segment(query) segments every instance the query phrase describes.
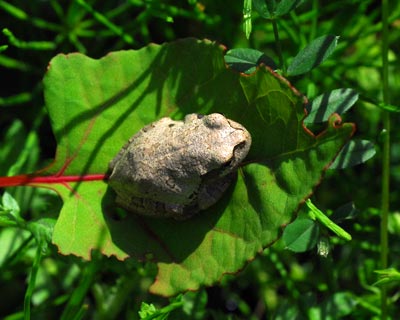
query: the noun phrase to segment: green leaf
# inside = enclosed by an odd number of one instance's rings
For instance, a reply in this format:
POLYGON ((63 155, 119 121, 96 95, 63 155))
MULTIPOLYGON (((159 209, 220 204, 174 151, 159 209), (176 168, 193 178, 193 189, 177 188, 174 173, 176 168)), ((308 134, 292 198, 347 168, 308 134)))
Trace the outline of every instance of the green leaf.
POLYGON ((94 9, 91 5, 91 3, 84 0, 76 0, 76 3, 93 16, 95 20, 107 27, 110 30, 117 35, 121 37, 122 40, 129 44, 133 45, 135 42, 133 38, 120 27, 112 22, 107 16, 94 9))
POLYGON ((12 166, 19 160, 21 151, 21 145, 25 145, 24 144, 27 138, 27 134, 22 121, 18 120, 14 120, 10 125, 5 132, 5 138, 1 141, 0 156, 0 175, 8 175, 11 166, 12 166))
MULTIPOLYGON (((15 105, 29 102, 32 98, 32 94, 27 92, 23 92, 18 94, 4 98, 0 98, 0 107, 6 106, 4 107, 6 107, 15 105)), ((1 61, 0 63, 1 65, 1 61)))
POLYGON ((334 113, 342 114, 352 107, 358 99, 358 94, 355 90, 351 89, 337 89, 330 92, 321 95, 317 97, 307 106, 308 114, 304 121, 306 123, 318 123, 327 121, 330 115, 334 113))
POLYGON ((0 210, 0 226, 7 227, 19 227, 17 226, 23 227, 25 224, 24 220, 20 216, 20 210, 19 206, 17 202, 8 192, 4 192, 3 196, 1 197, 0 210))
POLYGON ((283 0, 279 1, 261 0, 253 0, 253 4, 255 9, 260 15, 262 17, 266 19, 274 19, 278 17, 282 16, 290 12, 296 8, 303 3, 303 0, 283 0))
POLYGON ((9 212, 12 215, 16 217, 20 217, 20 210, 19 206, 17 202, 12 196, 12 195, 5 191, 2 197, 2 206, 4 210, 9 212))
POLYGON ((365 140, 351 140, 345 145, 329 168, 330 169, 342 169, 354 166, 365 162, 372 158, 376 153, 375 146, 371 141, 365 140))
POLYGON ((400 272, 398 271, 394 268, 386 268, 388 269, 376 270, 375 271, 379 276, 380 279, 372 285, 378 286, 382 286, 394 283, 398 284, 400 281, 400 272))
POLYGON ((304 0, 282 0, 277 3, 277 4, 275 12, 275 16, 279 17, 291 12, 292 11, 304 2, 304 0))
POLYGON ((313 307, 309 309, 308 313, 311 319, 315 319, 334 320, 344 318, 344 317, 353 313, 357 304, 357 299, 352 293, 348 292, 338 292, 332 295, 331 295, 320 303, 316 303, 313 307))
POLYGON ((182 298, 183 297, 179 296, 175 298, 174 298, 172 302, 168 305, 162 308, 158 309, 152 304, 148 304, 142 301, 141 308, 138 312, 140 319, 147 320, 167 320, 171 312, 182 307, 183 305, 182 298))
POLYGON ((340 223, 346 220, 350 219, 354 219, 358 212, 353 202, 349 202, 341 206, 334 211, 330 217, 330 219, 334 221, 336 223, 340 223))
POLYGON ((52 236, 56 220, 51 218, 43 218, 38 220, 30 222, 27 223, 27 228, 34 236, 38 243, 46 244, 51 243, 52 236))
POLYGON ((352 239, 351 235, 334 222, 320 210, 314 205, 310 199, 306 199, 306 203, 308 210, 308 215, 312 220, 316 220, 324 226, 330 230, 343 239, 349 241, 352 239))
POLYGON ((224 57, 225 61, 229 66, 235 70, 249 74, 255 71, 257 66, 263 64, 269 67, 274 70, 277 68, 276 65, 272 59, 264 54, 264 53, 257 50, 246 48, 240 48, 236 49, 232 49, 228 51, 224 57))
POLYGON ((386 111, 395 113, 399 113, 400 111, 400 106, 393 105, 389 104, 381 103, 377 103, 378 107, 386 111))
MULTIPOLYGON (((51 61, 44 82, 46 103, 57 143, 56 158, 52 165, 31 176, 13 177, 12 182, 50 188, 58 192, 64 203, 53 232, 53 240, 62 254, 73 254, 89 260, 93 249, 99 249, 104 255, 115 256, 121 260, 131 257, 137 259, 150 259, 158 265, 158 274, 150 291, 167 297, 188 290, 195 290, 204 285, 212 285, 225 274, 236 272, 279 237, 282 227, 292 221, 300 203, 310 195, 334 157, 354 132, 353 124, 340 124, 340 119, 336 114, 330 118, 325 131, 316 136, 302 126, 305 99, 284 79, 266 68, 260 68, 250 76, 227 69, 224 59, 223 47, 209 41, 186 39, 161 45, 152 44, 142 49, 113 52, 98 61, 79 54, 59 55, 51 61), (237 180, 215 206, 186 221, 177 221, 147 218, 129 214, 121 220, 116 220, 115 195, 105 181, 109 162, 130 137, 147 124, 165 116, 181 119, 187 114, 194 112, 205 114, 219 112, 244 125, 252 135, 252 147, 244 164, 239 170, 237 180)), ((0 178, 0 186, 7 181, 0 178)))
POLYGON ((196 292, 188 292, 183 295, 182 300, 183 304, 182 309, 185 315, 194 319, 205 319, 208 312, 207 308, 208 296, 206 290, 201 290, 196 292))
MULTIPOLYGON (((260 16, 266 19, 271 19, 273 16, 267 5, 266 0, 253 0, 252 2, 255 10, 257 11, 260 16)), ((276 6, 273 6, 273 10, 274 8, 276 6)))
POLYGON ((19 219, 18 219, 7 211, 3 211, 3 210, 0 206, 0 226, 3 227, 18 227, 19 225, 19 219))
POLYGON ((333 35, 325 35, 327 36, 322 36, 314 40, 298 53, 293 59, 287 70, 287 76, 295 76, 306 73, 319 65, 329 57, 335 49, 337 45, 338 37, 333 35))
POLYGON ((304 252, 313 249, 317 243, 319 236, 319 227, 317 223, 310 219, 303 218, 299 218, 285 228, 283 234, 283 238, 282 238, 286 245, 286 248, 295 252, 304 252))
POLYGON ((56 46, 56 44, 52 42, 48 41, 32 41, 28 42, 22 41, 16 38, 12 32, 9 29, 5 28, 1 31, 8 39, 10 43, 11 44, 16 47, 20 49, 37 50, 54 50, 56 46))
POLYGON ((251 18, 252 8, 252 0, 244 0, 243 9, 243 28, 246 35, 246 38, 249 39, 252 29, 252 22, 251 18))
POLYGON ((152 316, 157 313, 157 310, 154 304, 149 304, 145 302, 143 302, 142 301, 140 310, 138 312, 140 319, 145 319, 152 316))
POLYGON ((2 9, 12 16, 13 16, 18 19, 22 20, 26 20, 30 18, 29 17, 27 13, 11 4, 4 1, 0 1, 0 8, 2 9))

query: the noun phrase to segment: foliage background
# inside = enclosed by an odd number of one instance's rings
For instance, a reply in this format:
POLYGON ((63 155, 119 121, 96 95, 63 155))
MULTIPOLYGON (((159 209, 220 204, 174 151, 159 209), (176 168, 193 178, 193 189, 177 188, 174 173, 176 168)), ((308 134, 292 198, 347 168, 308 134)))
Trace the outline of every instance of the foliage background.
MULTIPOLYGON (((345 221, 342 226, 353 235, 353 241, 345 243, 326 232, 331 245, 328 257, 321 257, 315 250, 299 254, 286 250, 281 242, 268 249, 239 275, 224 278, 220 285, 176 298, 171 305, 166 299, 148 295, 146 289, 151 281, 152 265, 122 265, 112 260, 99 259, 87 264, 72 257, 62 257, 49 251, 41 264, 32 300, 34 317, 78 315, 85 305, 89 314, 104 318, 118 314, 135 318, 142 302, 152 303, 159 307, 177 308, 170 317, 182 317, 191 303, 197 307, 190 310, 192 317, 287 318, 294 314, 316 319, 323 314, 334 319, 350 314, 357 318, 379 317, 379 289, 371 285, 378 279, 373 270, 379 269, 379 235, 381 151, 381 110, 376 106, 381 100, 381 21, 380 2, 368 0, 332 1, 328 4, 315 0, 305 2, 294 11, 277 20, 285 63, 314 38, 326 34, 340 35, 339 44, 333 56, 321 66, 305 76, 289 78, 292 84, 311 99, 324 92, 343 87, 355 88, 360 94, 360 100, 345 116, 345 120, 357 123, 357 137, 374 141, 377 148, 377 156, 365 164, 344 170, 329 172, 313 198, 320 208, 329 212, 352 200, 359 212, 354 219, 345 221)), ((242 29, 243 2, 201 1, 144 1, 136 0, 111 2, 74 0, 68 1, 0 1, 0 46, 9 45, 0 55, 0 161, 0 175, 26 173, 42 167, 54 157, 55 143, 44 108, 41 81, 51 58, 57 54, 79 51, 97 59, 114 50, 140 48, 151 42, 160 43, 190 36, 215 40, 230 48, 248 47, 262 51, 278 62, 272 24, 253 12, 253 31, 248 41, 242 29)), ((25 231, 3 227, 0 234, 0 278, 0 317, 21 318, 28 275, 34 259, 36 244, 25 231)), ((389 223, 389 265, 398 269, 400 222, 399 203, 400 151, 397 113, 392 113, 391 212, 389 223)), ((57 216, 61 201, 47 190, 19 188, 7 190, 16 198, 25 220, 57 216)), ((393 1, 390 10, 390 100, 395 104, 400 95, 400 65, 398 61, 400 41, 400 5, 393 1)), ((389 288, 390 314, 398 313, 399 286, 393 283, 389 288)))

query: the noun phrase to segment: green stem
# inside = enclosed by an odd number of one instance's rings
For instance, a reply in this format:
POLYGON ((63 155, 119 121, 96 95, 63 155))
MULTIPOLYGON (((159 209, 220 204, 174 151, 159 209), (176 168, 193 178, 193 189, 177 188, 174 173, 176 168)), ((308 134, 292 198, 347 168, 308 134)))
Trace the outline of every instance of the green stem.
POLYGON ((286 66, 284 62, 282 51, 281 43, 280 41, 278 29, 277 22, 275 18, 273 18, 272 21, 274 35, 276 46, 277 53, 279 60, 279 64, 281 67, 284 74, 286 71, 286 66))
POLYGON ((336 224, 331 220, 321 211, 312 203, 310 199, 308 199, 307 201, 306 199, 306 204, 309 209, 309 215, 311 219, 316 220, 336 234, 336 235, 345 240, 349 241, 352 239, 351 235, 342 228, 336 224))
POLYGON ((28 286, 25 294, 24 303, 24 319, 27 320, 31 319, 31 299, 35 288, 36 280, 39 269, 40 264, 45 247, 47 247, 47 243, 43 242, 39 242, 38 245, 35 257, 33 263, 29 278, 28 286))
POLYGON ((318 9, 318 0, 313 0, 312 3, 312 11, 314 14, 312 20, 310 33, 309 42, 313 41, 316 37, 318 25, 318 13, 317 15, 318 9))
POLYGON ((243 13, 243 21, 244 19, 243 25, 244 31, 246 35, 246 38, 249 40, 252 29, 252 22, 251 18, 252 8, 252 1, 250 0, 244 0, 243 13))
POLYGON ((138 276, 138 272, 136 269, 131 271, 127 274, 122 275, 118 281, 115 289, 114 293, 109 295, 106 301, 99 301, 97 310, 99 311, 98 319, 116 319, 118 315, 121 311, 123 307, 129 299, 129 297, 134 295, 133 290, 138 287, 139 281, 138 276))
MULTIPOLYGON (((383 126, 384 134, 382 160, 382 197, 381 210, 382 208, 380 235, 381 255, 381 268, 386 270, 388 263, 388 226, 389 204, 390 182, 390 119, 389 112, 383 110, 383 126)), ((382 0, 382 79, 383 101, 386 105, 390 103, 389 92, 389 80, 388 69, 389 65, 388 60, 389 43, 388 36, 388 14, 389 16, 388 0, 382 0)), ((386 287, 382 285, 381 292, 381 319, 387 319, 387 294, 386 287)))
POLYGON ((84 314, 87 307, 85 305, 84 300, 97 275, 102 263, 102 259, 97 257, 97 252, 92 251, 92 261, 88 262, 84 270, 83 270, 80 282, 71 295, 69 301, 67 305, 64 309, 60 319, 63 320, 78 319, 82 319, 84 314))

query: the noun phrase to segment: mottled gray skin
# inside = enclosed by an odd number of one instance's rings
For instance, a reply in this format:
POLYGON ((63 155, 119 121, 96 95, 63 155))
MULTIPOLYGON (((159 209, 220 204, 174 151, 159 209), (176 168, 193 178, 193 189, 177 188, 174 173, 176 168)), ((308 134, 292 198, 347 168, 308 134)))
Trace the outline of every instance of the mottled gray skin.
POLYGON ((166 117, 148 125, 133 136, 110 163, 111 174, 109 178, 109 184, 117 194, 117 204, 129 211, 148 216, 163 217, 172 217, 179 220, 185 219, 200 211, 208 208, 218 201, 236 176, 236 169, 248 153, 251 143, 251 137, 248 131, 240 124, 215 113, 206 116, 195 114, 188 114, 183 121, 175 121, 166 117))

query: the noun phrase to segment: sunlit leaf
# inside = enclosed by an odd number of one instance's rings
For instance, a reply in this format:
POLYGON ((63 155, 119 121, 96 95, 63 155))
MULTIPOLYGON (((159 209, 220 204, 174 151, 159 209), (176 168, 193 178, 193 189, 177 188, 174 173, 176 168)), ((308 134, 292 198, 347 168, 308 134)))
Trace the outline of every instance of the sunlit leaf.
POLYGON ((287 70, 287 76, 294 76, 306 73, 319 65, 329 57, 336 48, 337 42, 339 37, 332 35, 325 35, 327 36, 322 36, 314 40, 298 53, 293 59, 287 70))
POLYGON ((151 287, 152 292, 167 296, 213 284, 225 274, 236 272, 266 247, 275 242, 284 226, 293 220, 300 204, 310 195, 334 157, 354 132, 353 124, 342 124, 337 114, 330 118, 324 131, 316 136, 303 127, 305 100, 287 81, 267 68, 260 67, 251 76, 226 68, 223 47, 212 42, 189 39, 161 45, 152 44, 142 49, 113 52, 101 59, 95 60, 80 54, 59 55, 51 61, 44 82, 46 103, 58 146, 55 160, 52 165, 32 175, 15 177, 0 178, 0 186, 11 182, 15 185, 21 184, 54 189, 61 197, 64 204, 54 229, 53 240, 61 254, 71 254, 90 259, 92 250, 97 249, 107 256, 115 256, 119 259, 150 259, 158 265, 158 272, 155 283, 151 287), (120 220, 116 220, 115 194, 107 185, 108 164, 130 137, 147 124, 165 116, 181 119, 187 114, 194 112, 205 114, 219 112, 244 125, 252 135, 252 147, 243 165, 239 170, 237 180, 215 206, 186 221, 180 221, 145 218, 130 214, 120 220))
POLYGON ((386 268, 388 269, 376 270, 375 271, 379 276, 379 280, 373 284, 376 286, 382 286, 394 283, 398 284, 400 281, 400 272, 394 268, 386 268))
POLYGON ((357 165, 365 162, 372 158, 376 153, 375 146, 371 141, 365 140, 351 140, 345 145, 329 168, 332 169, 342 169, 357 165))
POLYGON ((355 90, 351 89, 337 89, 330 92, 325 93, 317 97, 307 106, 308 114, 304 121, 306 123, 318 123, 327 121, 330 116, 334 113, 342 114, 352 107, 358 99, 358 94, 355 90))

